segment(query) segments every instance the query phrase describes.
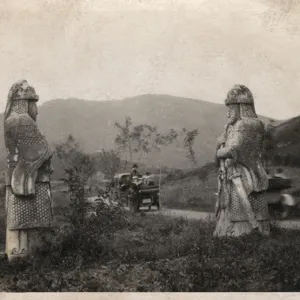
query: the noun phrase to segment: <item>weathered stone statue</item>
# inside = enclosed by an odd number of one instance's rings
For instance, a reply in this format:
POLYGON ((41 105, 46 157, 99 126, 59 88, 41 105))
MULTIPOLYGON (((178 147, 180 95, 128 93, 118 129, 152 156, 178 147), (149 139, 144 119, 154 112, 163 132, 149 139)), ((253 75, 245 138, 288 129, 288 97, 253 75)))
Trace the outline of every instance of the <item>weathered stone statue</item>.
POLYGON ((246 87, 242 85, 235 85, 228 93, 225 103, 228 108, 228 123, 225 127, 225 131, 218 141, 216 156, 219 167, 219 185, 218 200, 216 204, 216 212, 217 222, 214 234, 216 236, 237 236, 249 233, 253 230, 258 231, 264 234, 268 235, 270 230, 269 225, 269 219, 267 203, 264 197, 264 192, 268 187, 268 180, 267 175, 263 167, 262 154, 263 149, 264 125, 257 117, 255 110, 253 96, 250 90, 246 87))
POLYGON ((13 85, 10 89, 4 116, 4 131, 6 148, 8 153, 7 160, 6 187, 6 222, 7 226, 6 235, 6 251, 9 261, 17 257, 23 257, 30 253, 33 249, 39 243, 38 236, 39 231, 46 230, 45 232, 51 228, 53 215, 52 210, 52 204, 50 186, 50 174, 52 173, 51 158, 53 153, 45 138, 40 132, 36 123, 37 111, 37 102, 39 98, 34 88, 29 85, 26 80, 21 80, 13 85))

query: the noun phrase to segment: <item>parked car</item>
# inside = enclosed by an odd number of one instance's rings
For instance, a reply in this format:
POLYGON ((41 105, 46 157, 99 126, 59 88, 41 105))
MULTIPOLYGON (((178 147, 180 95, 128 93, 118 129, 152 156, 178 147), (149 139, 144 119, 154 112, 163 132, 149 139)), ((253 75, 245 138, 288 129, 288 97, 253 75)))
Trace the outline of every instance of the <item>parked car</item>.
MULTIPOLYGON (((266 200, 268 204, 268 208, 271 219, 278 219, 280 220, 287 219, 292 216, 300 215, 300 183, 297 187, 297 182, 288 177, 277 174, 272 175, 268 175, 269 181, 269 185, 267 190, 265 193, 266 200)), ((218 197, 218 193, 215 193, 216 197, 218 197)))
POLYGON ((152 206, 157 206, 158 211, 160 208, 159 185, 154 185, 154 181, 148 181, 146 184, 144 178, 140 178, 138 177, 133 180, 133 181, 128 194, 128 205, 130 209, 131 212, 135 213, 139 211, 141 207, 148 207, 148 210, 151 210, 152 206))
POLYGON ((119 201, 120 203, 127 204, 127 200, 130 186, 130 173, 120 173, 116 175, 115 175, 113 179, 110 184, 110 193, 112 197, 113 198, 119 201))
POLYGON ((286 219, 294 215, 299 214, 300 210, 300 187, 297 187, 295 182, 290 178, 285 176, 280 176, 276 175, 269 175, 269 185, 268 189, 266 193, 266 199, 268 203, 269 210, 270 216, 276 219, 286 219))

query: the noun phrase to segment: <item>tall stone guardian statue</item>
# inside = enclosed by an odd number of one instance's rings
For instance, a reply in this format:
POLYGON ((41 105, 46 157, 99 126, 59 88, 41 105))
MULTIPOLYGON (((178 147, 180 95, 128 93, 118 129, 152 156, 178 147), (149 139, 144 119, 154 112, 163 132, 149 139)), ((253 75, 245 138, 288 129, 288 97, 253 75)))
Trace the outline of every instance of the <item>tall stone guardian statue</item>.
POLYGON ((228 93, 225 103, 228 108, 228 123, 225 127, 225 131, 218 140, 216 156, 219 168, 219 184, 218 199, 216 205, 216 214, 217 222, 214 234, 216 236, 238 236, 249 233, 253 230, 268 235, 270 231, 268 210, 267 203, 264 197, 264 192, 268 187, 268 178, 263 166, 262 158, 264 133, 264 124, 258 119, 255 111, 253 95, 247 87, 242 85, 235 85, 228 93))
POLYGON ((6 253, 10 262, 17 257, 23 257, 31 253, 33 249, 39 242, 39 232, 44 231, 45 233, 51 229, 53 216, 50 186, 50 176, 52 172, 51 159, 53 153, 48 143, 39 130, 36 122, 37 112, 37 102, 39 98, 33 87, 28 84, 26 80, 21 80, 13 85, 10 89, 4 116, 4 127, 5 143, 7 151, 6 196, 6 253))

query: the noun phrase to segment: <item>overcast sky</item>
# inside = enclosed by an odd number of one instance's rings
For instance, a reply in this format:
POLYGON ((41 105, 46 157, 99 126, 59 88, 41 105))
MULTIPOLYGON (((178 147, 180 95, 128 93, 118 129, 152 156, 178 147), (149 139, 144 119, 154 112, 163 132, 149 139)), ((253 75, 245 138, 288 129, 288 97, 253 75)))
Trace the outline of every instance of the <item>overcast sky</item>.
POLYGON ((10 86, 19 79, 26 79, 35 87, 43 102, 55 98, 75 97, 90 100, 119 99, 146 93, 167 94, 223 103, 227 91, 236 83, 246 84, 255 95, 257 111, 262 114, 276 118, 287 118, 300 114, 300 7, 299 0, 255 0, 251 1, 231 0, 71 0, 1 0, 0 9, 0 110, 3 111, 10 86))

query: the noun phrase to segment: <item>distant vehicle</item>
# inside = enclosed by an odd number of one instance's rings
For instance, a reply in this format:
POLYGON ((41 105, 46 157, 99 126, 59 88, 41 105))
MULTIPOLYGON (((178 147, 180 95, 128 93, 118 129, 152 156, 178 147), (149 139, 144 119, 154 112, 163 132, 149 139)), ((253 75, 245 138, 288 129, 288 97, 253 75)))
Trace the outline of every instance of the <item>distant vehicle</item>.
POLYGON ((112 197, 116 199, 120 202, 126 205, 128 196, 130 185, 130 173, 120 173, 116 175, 115 175, 113 179, 110 184, 111 193, 112 197))
POLYGON ((135 213, 139 211, 141 207, 148 207, 148 210, 151 210, 152 206, 157 206, 158 211, 160 208, 159 185, 155 185, 153 181, 148 181, 148 183, 145 183, 144 178, 140 178, 138 177, 134 179, 133 180, 132 185, 129 190, 128 197, 128 204, 129 208, 132 213, 135 213))
MULTIPOLYGON (((271 218, 274 219, 284 220, 294 215, 300 215, 300 185, 296 188, 291 178, 285 176, 281 174, 275 174, 273 175, 268 175, 269 181, 269 185, 265 195, 268 206, 269 213, 271 218)), ((214 194, 218 197, 218 192, 214 194)))
POLYGON ((110 193, 112 198, 117 200, 119 203, 123 203, 125 207, 128 206, 131 212, 138 212, 141 207, 146 207, 150 210, 153 205, 160 209, 159 188, 158 184, 156 182, 155 177, 151 176, 141 176, 133 177, 132 184, 130 181, 130 173, 120 173, 115 175, 110 185, 111 191, 110 193))
POLYGON ((268 189, 266 193, 266 198, 268 205, 270 216, 276 219, 286 219, 294 215, 299 214, 300 210, 300 187, 298 188, 294 186, 292 179, 285 176, 282 176, 279 174, 272 175, 274 176, 269 175, 269 185, 268 189))

